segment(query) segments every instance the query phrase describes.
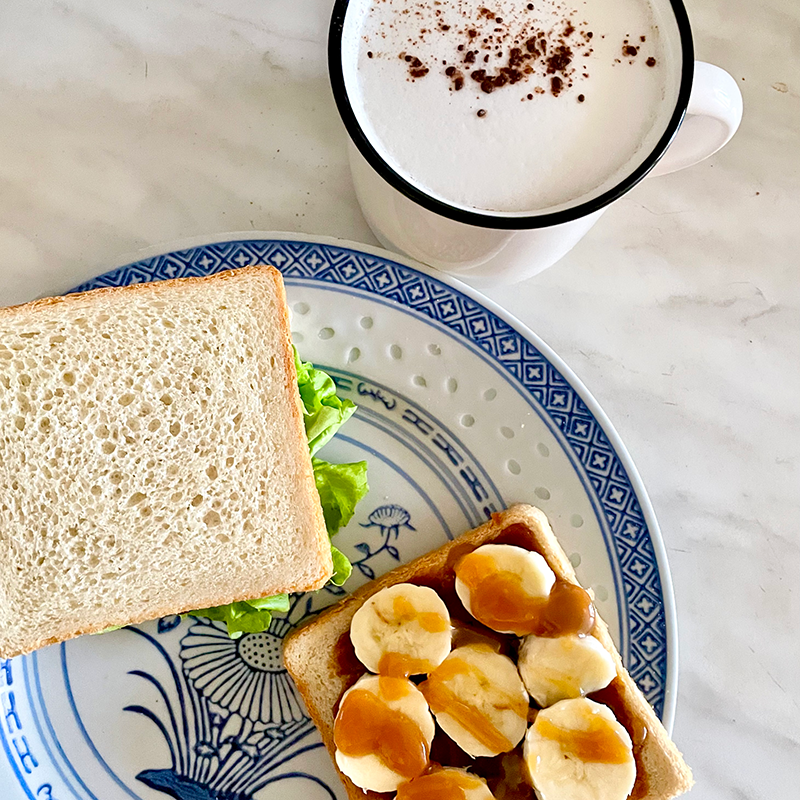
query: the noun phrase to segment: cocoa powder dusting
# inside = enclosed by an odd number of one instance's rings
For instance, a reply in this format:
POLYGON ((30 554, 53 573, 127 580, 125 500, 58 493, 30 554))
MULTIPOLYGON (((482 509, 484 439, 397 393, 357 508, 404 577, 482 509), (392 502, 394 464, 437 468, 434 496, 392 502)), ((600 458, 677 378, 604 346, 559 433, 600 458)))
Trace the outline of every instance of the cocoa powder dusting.
MULTIPOLYGON (((528 84, 520 96, 520 100, 532 100, 534 95, 548 93, 555 97, 578 90, 577 102, 583 103, 586 99, 584 82, 589 79, 588 60, 594 52, 590 45, 595 35, 575 9, 559 0, 556 8, 562 15, 560 21, 541 16, 532 1, 521 7, 505 7, 502 15, 487 5, 460 10, 458 18, 448 5, 437 0, 405 0, 397 13, 407 19, 430 20, 433 12, 435 24, 409 30, 408 46, 420 55, 401 52, 398 57, 407 64, 408 81, 419 80, 432 73, 443 75, 451 91, 461 91, 469 79, 474 85, 474 89, 486 94, 521 83, 528 84), (432 40, 436 36, 438 52, 432 64, 423 63, 431 52, 425 48, 432 40), (440 50, 442 41, 453 50, 440 50), (438 70, 432 66, 440 62, 438 70)), ((646 39, 645 34, 634 38, 628 33, 620 46, 622 56, 632 65, 646 39)), ((397 23, 386 20, 377 35, 384 39, 397 23)), ((368 50, 367 58, 385 58, 389 55, 368 50)), ((645 62, 648 67, 656 66, 656 59, 650 55, 645 62)), ((371 36, 364 36, 365 43, 371 43, 371 36)), ((622 59, 616 58, 613 63, 621 65, 622 59)))

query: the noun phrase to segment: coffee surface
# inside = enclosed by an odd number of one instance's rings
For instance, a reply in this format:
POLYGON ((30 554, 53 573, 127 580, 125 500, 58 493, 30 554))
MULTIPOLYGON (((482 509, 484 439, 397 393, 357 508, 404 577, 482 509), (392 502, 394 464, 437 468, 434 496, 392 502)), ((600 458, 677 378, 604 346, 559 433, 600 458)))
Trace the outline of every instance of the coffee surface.
POLYGON ((675 106, 677 49, 666 45, 656 12, 647 0, 533 0, 529 2, 447 2, 435 0, 352 0, 343 53, 346 82, 357 118, 374 147, 396 172, 434 197, 463 208, 517 214, 559 209, 610 188, 636 167, 657 142, 675 106))

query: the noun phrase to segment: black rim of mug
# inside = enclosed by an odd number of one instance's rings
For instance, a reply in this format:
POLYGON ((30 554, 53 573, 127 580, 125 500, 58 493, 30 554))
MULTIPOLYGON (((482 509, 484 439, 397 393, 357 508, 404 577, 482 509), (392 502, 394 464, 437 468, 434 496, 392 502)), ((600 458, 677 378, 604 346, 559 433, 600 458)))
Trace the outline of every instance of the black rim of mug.
POLYGON ((625 194, 649 173, 668 149, 684 118, 691 93, 694 65, 694 52, 690 23, 682 0, 668 0, 676 20, 682 49, 681 80, 675 108, 664 132, 653 149, 638 167, 612 188, 596 197, 566 209, 527 216, 502 216, 456 207, 429 195, 409 182, 389 166, 372 145, 360 125, 350 102, 345 83, 341 54, 344 24, 350 0, 336 0, 333 9, 328 40, 328 63, 331 86, 339 113, 352 141, 369 164, 385 181, 408 198, 424 208, 451 220, 478 227, 506 230, 521 230, 541 228, 571 222, 600 210, 625 194))

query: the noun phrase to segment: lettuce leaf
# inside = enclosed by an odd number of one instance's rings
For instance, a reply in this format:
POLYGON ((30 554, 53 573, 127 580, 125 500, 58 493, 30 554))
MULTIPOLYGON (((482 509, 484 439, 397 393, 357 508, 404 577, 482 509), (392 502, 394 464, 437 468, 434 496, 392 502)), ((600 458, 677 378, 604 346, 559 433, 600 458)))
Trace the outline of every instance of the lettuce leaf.
POLYGON ((368 492, 367 475, 367 466, 365 461, 342 464, 333 464, 314 457, 312 461, 316 486, 319 494, 328 535, 332 537, 349 522, 353 515, 357 504, 368 492))
MULTIPOLYGON (((368 492, 366 461, 343 464, 332 464, 313 455, 326 444, 357 408, 350 400, 338 398, 333 378, 309 362, 301 361, 295 348, 294 353, 305 428, 311 454, 315 480, 329 537, 333 536, 352 519, 357 504, 368 492)), ((289 611, 289 595, 282 594, 270 597, 232 603, 227 605, 188 612, 189 615, 225 622, 230 636, 235 639, 245 634, 267 630, 271 622, 273 611, 289 611)), ((352 565, 343 553, 331 545, 333 568, 331 583, 340 587, 351 575, 352 565)))
POLYGON ((229 636, 233 639, 239 638, 245 633, 254 633, 267 630, 271 622, 271 611, 281 611, 285 612, 289 610, 289 596, 285 593, 264 598, 238 602, 216 607, 191 611, 187 614, 227 623, 226 624, 229 636))
POLYGON ((294 348, 295 365, 298 377, 298 387, 303 407, 305 428, 310 450, 312 456, 329 441, 345 421, 350 418, 356 409, 356 405, 347 399, 343 400, 337 396, 335 383, 327 373, 314 367, 312 363, 301 361, 294 348))
POLYGON ((330 580, 335 586, 342 586, 350 576, 353 568, 351 563, 344 554, 331 544, 331 549, 333 564, 333 574, 330 580))

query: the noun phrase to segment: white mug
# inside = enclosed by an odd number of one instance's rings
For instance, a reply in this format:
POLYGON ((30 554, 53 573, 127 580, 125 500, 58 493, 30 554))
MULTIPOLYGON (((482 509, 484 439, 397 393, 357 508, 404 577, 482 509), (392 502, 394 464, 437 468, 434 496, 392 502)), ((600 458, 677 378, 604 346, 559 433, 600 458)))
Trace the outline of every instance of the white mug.
POLYGON ((369 141, 350 103, 342 62, 342 49, 346 44, 349 0, 336 0, 329 39, 329 68, 334 97, 350 136, 349 157, 354 186, 363 213, 372 231, 386 248, 403 253, 434 268, 480 283, 513 283, 529 278, 557 262, 588 232, 606 208, 646 176, 667 174, 700 162, 722 148, 736 132, 742 117, 742 96, 735 81, 726 71, 705 62, 695 62, 688 19, 680 0, 669 0, 682 65, 676 105, 669 124, 655 148, 615 188, 585 202, 578 200, 572 208, 522 218, 459 209, 429 195, 394 172, 369 141))

